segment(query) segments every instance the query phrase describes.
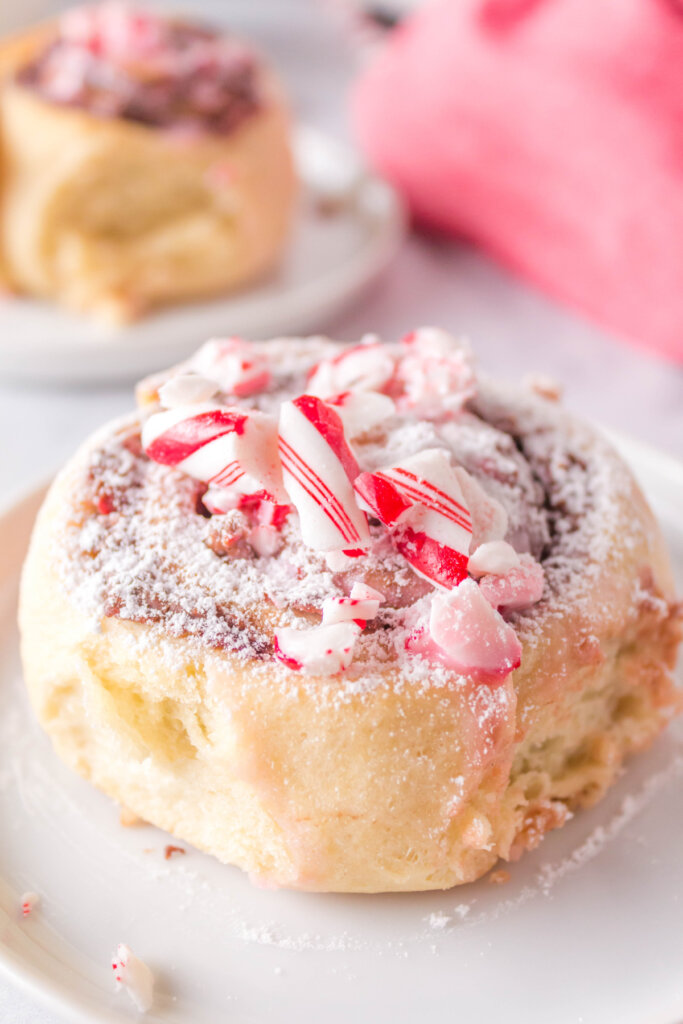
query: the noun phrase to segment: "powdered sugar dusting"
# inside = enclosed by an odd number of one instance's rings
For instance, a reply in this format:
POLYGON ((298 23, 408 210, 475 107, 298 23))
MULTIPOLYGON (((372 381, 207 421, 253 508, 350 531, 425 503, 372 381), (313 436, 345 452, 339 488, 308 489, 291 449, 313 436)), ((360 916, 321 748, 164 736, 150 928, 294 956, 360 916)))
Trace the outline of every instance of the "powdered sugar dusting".
MULTIPOLYGON (((282 546, 274 555, 262 556, 225 534, 229 516, 208 518, 201 502, 204 486, 170 467, 149 461, 138 442, 144 412, 103 431, 67 471, 78 514, 67 508, 61 527, 65 542, 55 556, 61 581, 78 607, 97 623, 110 616, 151 625, 156 635, 190 638, 201 649, 224 648, 284 683, 290 673, 272 659, 274 628, 317 623, 324 601, 347 596, 356 579, 378 588, 387 598, 358 641, 355 660, 343 677, 331 677, 335 700, 386 682, 387 666, 397 669, 394 684, 444 685, 454 674, 405 651, 405 642, 417 616, 425 613, 425 594, 432 591, 388 541, 385 531, 371 521, 369 552, 348 570, 332 572, 323 555, 302 543, 297 514, 290 514, 281 531, 282 546)), ((448 452, 508 514, 507 542, 542 562, 546 576, 545 596, 533 609, 507 615, 522 641, 531 647, 542 634, 547 616, 563 615, 568 607, 584 606, 588 622, 596 575, 609 552, 609 537, 621 530, 618 496, 629 475, 609 446, 547 401, 480 381, 478 393, 462 410, 425 421, 412 409, 404 409, 356 439, 353 452, 364 472, 435 446, 448 452)), ((339 344, 318 338, 279 340, 254 347, 268 352, 269 382, 263 392, 242 402, 231 395, 230 404, 273 412, 285 400, 305 389, 311 366, 344 350, 339 344)), ((158 387, 169 377, 161 375, 142 383, 139 394, 148 409, 155 410, 158 387)))

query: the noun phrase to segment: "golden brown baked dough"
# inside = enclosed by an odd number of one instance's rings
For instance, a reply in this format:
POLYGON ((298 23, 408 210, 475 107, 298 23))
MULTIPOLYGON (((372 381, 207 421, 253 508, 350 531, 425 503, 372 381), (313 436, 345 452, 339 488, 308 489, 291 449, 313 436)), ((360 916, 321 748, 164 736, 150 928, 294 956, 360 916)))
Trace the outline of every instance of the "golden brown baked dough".
POLYGON ((113 322, 130 321, 153 307, 218 294, 238 287, 267 271, 281 254, 291 219, 295 190, 288 117, 279 87, 266 67, 256 65, 258 105, 228 131, 181 131, 120 116, 102 116, 81 103, 56 103, 21 79, 21 70, 49 48, 56 26, 41 26, 0 45, 0 124, 2 161, 0 165, 0 262, 6 283, 18 291, 56 300, 74 309, 113 322))
MULTIPOLYGON (((173 468, 152 462, 140 448, 140 421, 157 412, 159 377, 142 386, 143 413, 108 427, 88 441, 55 481, 37 520, 21 586, 22 658, 32 703, 62 759, 136 814, 270 884, 306 889, 365 892, 444 888, 478 878, 500 858, 514 859, 575 810, 599 799, 617 775, 626 756, 647 746, 681 705, 669 676, 681 631, 670 570, 659 528, 629 471, 607 441, 550 401, 481 381, 460 412, 426 420, 410 406, 355 438, 353 448, 363 468, 439 443, 507 514, 506 539, 544 567, 545 585, 540 602, 503 615, 522 643, 521 667, 496 681, 453 670, 404 648, 411 615, 435 594, 373 524, 371 552, 348 570, 329 570, 323 555, 302 544, 296 513, 287 518, 280 550, 260 557, 246 545, 222 545, 224 517, 208 517, 200 502, 206 486, 173 468), (273 630, 290 622, 309 627, 325 597, 346 593, 359 577, 386 595, 380 614, 360 636, 353 661, 344 674, 305 676, 273 659, 273 630)), ((340 356, 341 346, 319 340, 256 346, 270 366, 270 384, 260 397, 219 399, 245 409, 256 400, 267 411, 302 388, 312 363, 340 356)))

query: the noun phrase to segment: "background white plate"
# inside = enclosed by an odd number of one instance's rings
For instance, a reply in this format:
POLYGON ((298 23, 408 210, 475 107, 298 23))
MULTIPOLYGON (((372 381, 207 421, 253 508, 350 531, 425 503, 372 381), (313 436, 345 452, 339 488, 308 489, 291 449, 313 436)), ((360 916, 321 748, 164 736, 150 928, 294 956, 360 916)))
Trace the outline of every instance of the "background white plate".
MULTIPOLYGON (((137 1017, 125 994, 113 995, 109 958, 117 942, 126 941, 157 974, 158 998, 148 1019, 178 1024, 345 1022, 397 1024, 444 1020, 478 1024, 674 1024, 683 1017, 683 816, 680 811, 683 782, 683 727, 676 723, 651 751, 635 759, 604 802, 548 836, 541 848, 511 867, 511 882, 501 887, 482 882, 446 893, 376 896, 312 895, 254 889, 242 874, 192 850, 166 861, 162 855, 168 836, 151 827, 122 829, 113 803, 63 768, 30 715, 21 681, 14 624, 18 572, 40 494, 34 493, 0 518, 0 966, 71 1022, 124 1022, 137 1017), (22 922, 18 900, 25 889, 42 894, 40 910, 22 922)), ((683 466, 643 446, 622 440, 618 442, 640 477, 667 533, 680 585, 683 581, 683 466)))
POLYGON ((207 337, 239 334, 256 339, 311 330, 340 311, 379 275, 393 258, 404 235, 405 219, 401 202, 392 187, 365 171, 351 149, 311 127, 301 126, 295 131, 294 146, 303 187, 291 239, 279 267, 266 279, 237 294, 209 301, 175 306, 151 314, 136 324, 112 329, 75 316, 50 303, 17 296, 0 297, 0 373, 29 380, 76 381, 111 380, 138 377, 190 355, 207 337), (334 212, 320 213, 317 196, 334 186, 336 192, 348 191, 348 197, 334 212))

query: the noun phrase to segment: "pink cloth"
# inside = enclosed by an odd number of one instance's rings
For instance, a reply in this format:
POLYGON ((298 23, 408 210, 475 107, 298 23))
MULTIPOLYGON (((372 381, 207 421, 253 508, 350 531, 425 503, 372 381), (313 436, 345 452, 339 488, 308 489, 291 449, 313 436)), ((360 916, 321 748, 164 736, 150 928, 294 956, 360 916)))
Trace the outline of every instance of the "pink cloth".
POLYGON ((387 47, 358 83, 351 103, 356 132, 372 163, 404 192, 419 223, 473 238, 510 266, 557 297, 576 306, 609 327, 678 360, 683 360, 683 5, 674 0, 439 0, 423 9, 390 37, 387 47))

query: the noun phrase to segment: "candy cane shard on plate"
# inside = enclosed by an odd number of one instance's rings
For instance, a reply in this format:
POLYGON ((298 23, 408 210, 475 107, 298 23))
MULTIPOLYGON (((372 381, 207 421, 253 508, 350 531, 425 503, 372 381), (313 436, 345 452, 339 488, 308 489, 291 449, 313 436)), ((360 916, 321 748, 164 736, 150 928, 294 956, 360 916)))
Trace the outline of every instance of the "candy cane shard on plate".
POLYGON ((207 404, 182 406, 154 414, 143 424, 142 445, 149 458, 164 465, 173 466, 190 476, 208 484, 212 491, 229 490, 237 494, 261 493, 278 503, 287 503, 287 497, 282 484, 282 474, 277 444, 277 424, 272 416, 256 411, 207 404))
POLYGON ((117 989, 124 987, 138 1010, 145 1013, 151 1008, 153 1001, 154 977, 148 966, 132 952, 126 944, 119 944, 111 964, 114 974, 117 989))
POLYGON ((32 913, 40 903, 40 896, 36 892, 30 891, 24 893, 21 898, 21 908, 22 916, 25 918, 31 915, 32 913))
POLYGON ((279 447, 285 488, 299 515, 302 538, 308 546, 321 551, 341 550, 347 553, 361 553, 369 541, 369 531, 366 517, 357 504, 353 488, 353 481, 359 473, 358 465, 346 439, 342 422, 337 412, 318 397, 306 394, 281 405, 279 447))
POLYGON ((352 661, 356 641, 361 631, 360 627, 353 621, 342 621, 331 623, 325 623, 301 630, 290 627, 281 627, 275 631, 275 657, 289 669, 311 675, 333 675, 345 670, 352 661))
POLYGON ((466 579, 448 594, 436 593, 433 598, 428 629, 418 629, 406 642, 407 649, 438 661, 465 675, 472 675, 494 681, 503 679, 521 664, 522 647, 514 630, 489 603, 474 580, 466 579))
POLYGON ((432 415, 442 416, 445 408, 457 412, 476 391, 476 378, 472 364, 471 350, 466 342, 457 340, 447 332, 439 328, 425 327, 411 332, 402 339, 404 353, 398 364, 396 378, 403 386, 403 394, 398 403, 400 408, 418 409, 427 419, 432 415))
POLYGON ((314 368, 307 384, 307 392, 323 398, 328 398, 350 390, 369 391, 381 391, 393 378, 396 366, 396 358, 387 347, 370 335, 363 339, 360 344, 346 349, 331 359, 321 361, 314 368))
POLYGON ((395 413, 395 402, 388 396, 376 391, 346 391, 326 399, 327 404, 333 406, 342 420, 346 436, 352 439, 370 430, 395 413))
POLYGON ((265 390, 270 383, 271 375, 267 357, 250 342, 236 336, 224 339, 212 339, 201 346, 189 364, 192 369, 217 383, 224 392, 239 397, 246 397, 265 390))
POLYGON ((363 506, 390 529, 394 545, 406 558, 416 572, 437 586, 448 588, 455 586, 467 576, 467 564, 472 531, 470 514, 448 453, 442 449, 428 449, 372 473, 359 474, 354 486, 363 506))

